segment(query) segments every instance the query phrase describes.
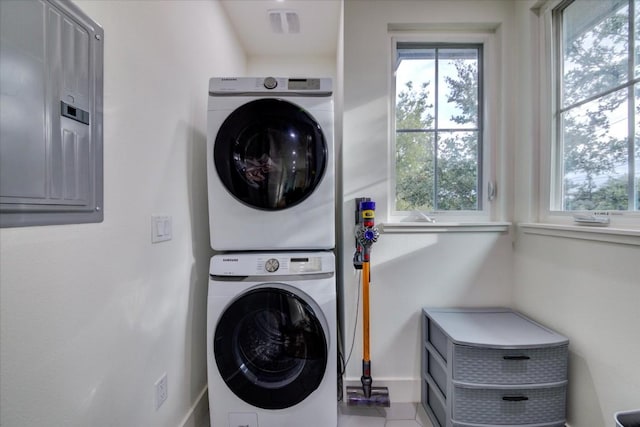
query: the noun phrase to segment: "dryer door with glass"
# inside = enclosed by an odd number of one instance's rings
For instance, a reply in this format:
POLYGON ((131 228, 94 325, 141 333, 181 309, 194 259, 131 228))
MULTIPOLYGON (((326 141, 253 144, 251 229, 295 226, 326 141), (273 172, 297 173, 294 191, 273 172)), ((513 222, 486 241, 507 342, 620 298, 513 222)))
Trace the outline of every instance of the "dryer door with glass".
POLYGON ((233 393, 248 404, 264 409, 283 409, 296 405, 318 388, 324 376, 328 359, 328 338, 324 331, 319 308, 315 307, 282 284, 275 284, 251 290, 241 295, 224 310, 215 329, 214 342, 214 356, 221 377, 233 393))
POLYGON ((312 194, 321 181, 327 168, 328 156, 327 142, 321 128, 315 119, 301 107, 285 100, 268 98, 251 101, 234 110, 221 125, 214 142, 214 162, 217 173, 224 186, 231 195, 244 204, 253 208, 272 211, 286 209, 300 203, 312 194))

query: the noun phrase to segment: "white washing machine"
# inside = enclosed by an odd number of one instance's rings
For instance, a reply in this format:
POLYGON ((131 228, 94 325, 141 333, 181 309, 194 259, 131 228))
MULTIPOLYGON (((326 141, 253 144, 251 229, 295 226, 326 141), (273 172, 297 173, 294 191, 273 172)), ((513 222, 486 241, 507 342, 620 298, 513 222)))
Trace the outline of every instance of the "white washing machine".
POLYGON ((335 259, 332 252, 265 252, 216 254, 211 260, 208 300, 207 341, 209 401, 212 427, 337 427, 337 345, 335 259))
POLYGON ((207 131, 207 159, 211 245, 215 250, 321 250, 335 248, 334 112, 331 79, 268 78, 211 78, 209 84, 207 131))

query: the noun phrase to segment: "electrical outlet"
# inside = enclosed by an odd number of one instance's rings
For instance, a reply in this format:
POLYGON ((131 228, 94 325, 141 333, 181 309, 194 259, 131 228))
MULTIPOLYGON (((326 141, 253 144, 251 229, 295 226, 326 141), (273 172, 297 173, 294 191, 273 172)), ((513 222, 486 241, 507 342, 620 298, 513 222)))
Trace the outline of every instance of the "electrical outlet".
POLYGON ((155 398, 156 410, 158 410, 163 403, 167 400, 168 396, 168 383, 167 374, 165 373, 154 383, 155 389, 155 398))

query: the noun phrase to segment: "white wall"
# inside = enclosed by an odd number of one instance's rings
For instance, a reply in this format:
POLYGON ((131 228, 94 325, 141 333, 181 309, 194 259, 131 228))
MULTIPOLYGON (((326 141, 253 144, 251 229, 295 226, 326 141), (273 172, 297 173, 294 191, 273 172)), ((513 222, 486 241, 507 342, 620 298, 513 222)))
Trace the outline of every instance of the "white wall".
POLYGON ((214 1, 78 1, 79 6, 105 28, 104 136, 104 223, 93 224, 0 229, 0 407, 0 425, 7 427, 48 426, 179 426, 206 386, 206 302, 209 248, 205 162, 206 142, 205 130, 208 77, 215 75, 244 75, 247 62, 218 2, 214 1), (150 215, 156 213, 173 215, 173 241, 150 244, 150 215), (154 383, 165 371, 168 376, 169 398, 158 411, 154 410, 154 383))
MULTIPOLYGON (((640 371, 638 363, 640 351, 640 247, 525 234, 520 234, 515 248, 514 303, 516 308, 564 334, 570 339, 569 391, 568 396, 568 422, 575 427, 600 427, 615 424, 613 415, 616 411, 640 408, 640 371)), ((525 222, 536 216, 537 178, 537 166, 539 149, 539 139, 537 90, 536 84, 539 67, 537 57, 537 15, 530 9, 536 1, 516 1, 518 36, 518 92, 515 98, 530 101, 521 103, 517 122, 516 153, 516 219, 525 222)))
POLYGON ((613 424, 613 413, 621 410, 640 409, 640 372, 638 365, 640 350, 640 247, 530 235, 521 235, 516 246, 515 283, 514 295, 516 308, 570 338, 568 422, 575 427, 599 427, 613 424))
MULTIPOLYGON (((508 193, 509 150, 506 144, 509 140, 512 109, 507 101, 510 91, 511 71, 507 44, 512 37, 513 1, 372 1, 349 0, 344 6, 344 108, 342 218, 345 309, 345 340, 348 353, 353 333, 358 277, 352 269, 354 198, 365 196, 372 197, 377 203, 377 222, 385 221, 388 189, 389 139, 389 79, 391 42, 388 33, 388 24, 419 24, 423 30, 434 24, 440 29, 450 24, 456 27, 469 23, 497 28, 500 79, 498 116, 490 119, 500 125, 497 131, 499 184, 503 189, 501 204, 508 193)), ((420 397, 420 329, 419 315, 423 306, 507 306, 511 305, 512 249, 511 236, 492 233, 456 233, 452 234, 383 234, 373 248, 371 301, 372 365, 374 383, 389 385, 392 401, 418 401, 420 397)), ((346 371, 347 381, 358 381, 361 374, 361 335, 359 319, 354 351, 346 371)))
POLYGON ((336 56, 315 56, 311 55, 307 56, 254 56, 247 57, 247 76, 264 77, 268 76, 281 77, 330 77, 334 79, 334 88, 335 90, 336 68, 336 56))

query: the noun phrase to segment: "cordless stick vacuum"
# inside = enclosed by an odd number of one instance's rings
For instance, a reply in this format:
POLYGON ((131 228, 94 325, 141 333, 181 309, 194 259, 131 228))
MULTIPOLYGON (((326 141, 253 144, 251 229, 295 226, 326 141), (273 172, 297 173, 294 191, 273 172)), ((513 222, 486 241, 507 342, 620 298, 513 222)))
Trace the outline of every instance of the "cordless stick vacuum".
POLYGON ((356 243, 356 252, 354 256, 354 267, 362 270, 363 306, 363 348, 362 375, 361 379, 362 387, 352 386, 347 386, 347 402, 349 406, 381 406, 386 407, 390 406, 388 387, 372 387, 370 348, 370 315, 369 296, 370 274, 370 257, 371 247, 377 240, 379 236, 378 230, 374 227, 375 211, 375 203, 366 197, 362 199, 356 199, 357 208, 356 243))

